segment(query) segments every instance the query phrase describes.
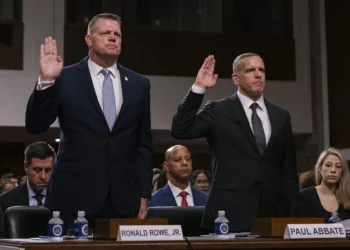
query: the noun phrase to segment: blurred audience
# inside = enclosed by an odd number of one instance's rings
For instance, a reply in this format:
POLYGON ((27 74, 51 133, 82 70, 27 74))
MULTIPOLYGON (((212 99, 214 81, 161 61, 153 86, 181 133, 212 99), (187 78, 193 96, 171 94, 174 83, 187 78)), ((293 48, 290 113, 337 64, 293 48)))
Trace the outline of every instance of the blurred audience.
POLYGON ((179 206, 183 207, 192 206, 205 206, 207 200, 208 194, 197 190, 191 187, 190 182, 190 177, 192 170, 192 162, 191 155, 187 147, 180 145, 175 146, 171 147, 166 151, 165 158, 165 162, 163 163, 163 167, 169 179, 168 183, 162 188, 161 188, 152 194, 152 198, 150 202, 150 206, 179 206))
POLYGON ((5 178, 1 177, 3 178, 0 178, 0 194, 1 194, 5 193, 14 188, 15 188, 15 184, 10 180, 12 179, 5 178))
POLYGON ((20 184, 24 184, 27 180, 28 179, 28 175, 25 175, 21 177, 20 180, 20 184))
POLYGON ((0 178, 9 179, 10 179, 10 180, 14 185, 14 187, 17 187, 18 185, 18 178, 15 174, 11 173, 8 173, 4 175, 0 178))
POLYGON ((332 214, 330 213, 337 211, 339 216, 343 220, 348 219, 350 214, 349 212, 350 206, 350 178, 348 165, 342 154, 337 149, 329 148, 321 153, 319 157, 314 171, 316 183, 316 186, 305 188, 300 191, 303 203, 302 210, 302 216, 309 217, 323 217, 327 223, 332 214))
POLYGON ((310 170, 312 171, 307 171, 300 174, 299 177, 299 190, 306 188, 315 186, 316 185, 315 178, 315 174, 314 170, 310 170))
POLYGON ((197 189, 198 190, 208 193, 210 189, 211 179, 211 175, 208 171, 204 170, 196 170, 191 174, 190 181, 192 187, 197 189))
POLYGON ((155 192, 157 189, 158 178, 161 172, 161 170, 157 168, 153 168, 153 174, 152 185, 153 189, 152 187, 152 192, 155 192))

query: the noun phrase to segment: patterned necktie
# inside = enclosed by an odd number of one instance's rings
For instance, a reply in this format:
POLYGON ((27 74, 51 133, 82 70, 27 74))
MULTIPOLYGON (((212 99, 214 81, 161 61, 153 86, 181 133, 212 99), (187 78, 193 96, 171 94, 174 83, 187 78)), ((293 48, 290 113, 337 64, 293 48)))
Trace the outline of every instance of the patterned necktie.
POLYGON ((43 206, 43 201, 44 195, 40 194, 37 194, 35 195, 31 198, 35 198, 37 201, 37 206, 43 206))
POLYGON ((181 207, 188 207, 188 204, 186 199, 187 195, 187 192, 185 191, 181 191, 180 194, 181 198, 182 196, 181 207))
POLYGON ((255 138, 255 139, 257 143, 260 154, 262 156, 266 148, 266 143, 265 134, 263 128, 262 122, 258 115, 257 116, 257 111, 256 109, 260 106, 256 103, 253 103, 250 107, 252 110, 252 125, 255 138))
POLYGON ((110 76, 111 72, 110 71, 106 69, 102 69, 101 72, 104 76, 105 78, 103 82, 102 96, 103 98, 103 112, 104 114, 109 127, 110 131, 112 131, 115 121, 117 117, 116 107, 114 91, 113 84, 112 80, 110 76))

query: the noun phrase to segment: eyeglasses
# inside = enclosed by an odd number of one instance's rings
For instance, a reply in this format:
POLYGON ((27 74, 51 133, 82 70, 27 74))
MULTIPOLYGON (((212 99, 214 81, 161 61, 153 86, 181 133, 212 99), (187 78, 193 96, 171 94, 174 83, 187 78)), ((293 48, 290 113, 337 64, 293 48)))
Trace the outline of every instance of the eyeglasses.
POLYGON ((207 185, 210 183, 206 180, 196 180, 195 183, 197 185, 207 185))

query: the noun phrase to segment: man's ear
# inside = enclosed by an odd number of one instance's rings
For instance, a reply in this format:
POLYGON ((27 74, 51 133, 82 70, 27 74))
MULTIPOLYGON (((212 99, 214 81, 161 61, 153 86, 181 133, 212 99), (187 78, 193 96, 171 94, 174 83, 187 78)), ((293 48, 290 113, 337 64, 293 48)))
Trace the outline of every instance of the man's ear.
POLYGON ((92 45, 92 35, 91 34, 87 34, 85 37, 85 41, 88 47, 91 47, 92 45))
POLYGON ((238 74, 237 73, 233 73, 231 77, 232 79, 232 80, 236 86, 239 86, 239 81, 238 74))
POLYGON ((163 162, 163 168, 167 173, 169 171, 168 164, 167 162, 163 162))
POLYGON ((27 175, 28 173, 28 165, 24 160, 24 169, 26 173, 27 175))

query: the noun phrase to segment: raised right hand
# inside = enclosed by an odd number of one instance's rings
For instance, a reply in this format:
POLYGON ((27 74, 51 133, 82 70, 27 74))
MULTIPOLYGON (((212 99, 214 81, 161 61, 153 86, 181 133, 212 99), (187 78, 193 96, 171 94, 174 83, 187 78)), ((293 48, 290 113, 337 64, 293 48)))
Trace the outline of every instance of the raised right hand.
POLYGON ((214 74, 215 66, 215 59, 213 55, 209 55, 205 60, 197 75, 196 80, 194 84, 195 85, 199 87, 205 88, 207 89, 212 87, 216 85, 216 82, 218 78, 218 74, 214 74))
POLYGON ((45 40, 44 44, 41 44, 40 53, 40 75, 41 81, 52 81, 57 77, 59 76, 62 70, 63 66, 63 61, 61 57, 57 55, 57 50, 56 41, 51 38, 53 37, 47 37, 49 38, 45 38, 45 40))

